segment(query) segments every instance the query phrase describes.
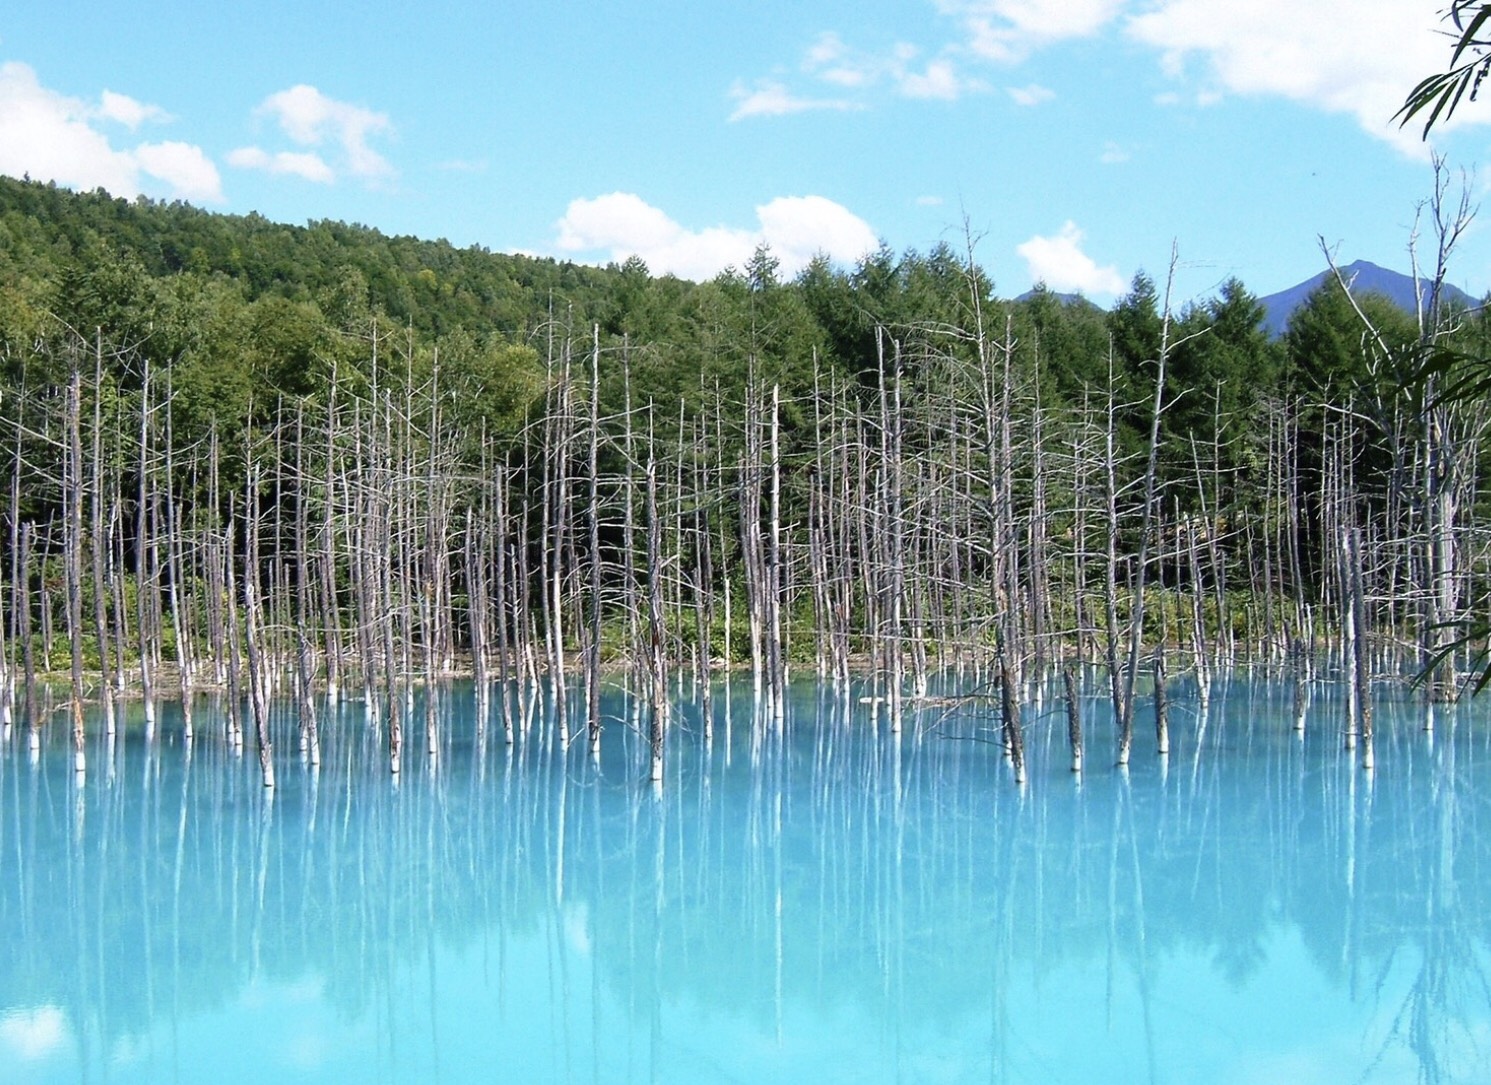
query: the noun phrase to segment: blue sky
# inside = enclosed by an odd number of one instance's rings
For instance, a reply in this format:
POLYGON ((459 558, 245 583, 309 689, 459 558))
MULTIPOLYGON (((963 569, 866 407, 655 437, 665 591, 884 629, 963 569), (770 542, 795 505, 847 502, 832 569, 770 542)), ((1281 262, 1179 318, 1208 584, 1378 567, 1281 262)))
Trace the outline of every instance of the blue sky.
MULTIPOLYGON (((1448 56, 1436 17, 1445 0, 892 0, 613 4, 545 3, 335 4, 322 0, 236 4, 147 0, 126 5, 55 1, 12 5, 0 18, 0 172, 302 223, 319 217, 356 221, 391 232, 599 263, 639 253, 654 271, 704 278, 768 241, 789 273, 821 249, 846 265, 880 240, 899 252, 972 238, 1001 295, 1019 294, 1038 279, 1107 304, 1141 267, 1162 281, 1175 243, 1178 300, 1205 296, 1232 274, 1261 296, 1321 270, 1320 237, 1340 256, 1407 270, 1416 209, 1433 189, 1428 147, 1388 120, 1408 87, 1448 56)), ((1491 178, 1473 173, 1491 145, 1491 104, 1474 103, 1433 142, 1479 200, 1491 178)), ((1450 278, 1477 295, 1491 287, 1491 239, 1481 221, 1464 235, 1450 278)), ((1426 260, 1432 239, 1424 222, 1419 243, 1426 260)))

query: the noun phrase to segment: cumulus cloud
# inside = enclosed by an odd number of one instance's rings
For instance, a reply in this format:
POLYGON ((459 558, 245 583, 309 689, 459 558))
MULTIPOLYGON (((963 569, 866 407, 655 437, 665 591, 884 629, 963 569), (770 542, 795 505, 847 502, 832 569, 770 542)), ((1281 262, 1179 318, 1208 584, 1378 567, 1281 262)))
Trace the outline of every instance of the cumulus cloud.
POLYGON ((762 79, 749 86, 737 81, 729 94, 737 104, 730 121, 752 116, 778 116, 812 110, 861 110, 876 87, 886 88, 899 97, 923 100, 955 101, 968 94, 987 91, 987 83, 965 74, 956 49, 949 47, 923 60, 922 49, 903 41, 877 53, 850 47, 836 32, 823 33, 805 50, 798 67, 803 76, 832 90, 832 97, 819 97, 796 93, 780 79, 762 79))
POLYGON ((783 272, 792 274, 804 267, 820 252, 842 262, 854 261, 879 247, 879 238, 866 222, 841 205, 824 197, 811 195, 799 197, 779 197, 755 209, 761 225, 761 240, 767 243, 780 261, 783 272))
MULTIPOLYGON (((940 19, 942 40, 932 39, 926 49, 904 42, 876 51, 859 50, 834 31, 820 34, 802 54, 797 76, 833 90, 833 99, 801 94, 778 79, 736 92, 735 119, 868 103, 877 89, 905 97, 951 101, 989 87, 978 75, 979 66, 1020 64, 1041 48, 1102 33, 1119 34, 1158 52, 1161 69, 1175 81, 1171 90, 1154 98, 1157 104, 1213 105, 1228 95, 1278 96, 1310 108, 1353 118, 1366 132, 1420 158, 1427 153, 1415 127, 1401 128, 1391 120, 1408 88, 1444 65, 1449 50, 1436 5, 1398 0, 1252 0, 928 0, 940 19)), ((1462 110, 1441 128, 1491 122, 1491 110, 1462 110)), ((1018 105, 1039 104, 1047 90, 1034 86, 1006 88, 1018 105)))
POLYGON ((184 199, 218 203, 223 199, 220 175, 215 165, 199 147, 179 141, 168 142, 140 144, 134 151, 134 157, 143 172, 166 183, 176 195, 184 199))
POLYGON ((174 119, 159 106, 142 103, 128 96, 105 89, 101 94, 99 114, 102 118, 118 122, 133 131, 146 121, 163 123, 174 119))
POLYGON ((751 117, 770 116, 781 116, 815 110, 849 110, 857 107, 852 102, 842 99, 809 98, 795 95, 782 83, 775 81, 759 81, 753 88, 737 82, 729 94, 736 102, 736 107, 729 117, 732 122, 751 117))
POLYGON ((273 174, 297 176, 316 183, 328 184, 334 181, 335 175, 332 169, 319 155, 309 152, 279 152, 272 154, 256 146, 233 149, 227 156, 228 163, 237 168, 259 170, 273 174))
MULTIPOLYGON (((1280 96, 1321 110, 1352 115, 1364 130, 1417 156, 1425 153, 1415 129, 1400 129, 1390 120, 1406 93, 1424 74, 1442 68, 1448 51, 1433 5, 1404 3, 1400 0, 1322 0, 1304 5, 1287 0, 1256 0, 1245 5, 1222 0, 1163 0, 1127 20, 1127 33, 1134 39, 1162 51, 1162 66, 1171 77, 1195 85, 1195 101, 1214 101, 1218 93, 1280 96), (1199 78, 1188 71, 1192 58, 1202 62, 1199 78)), ((1454 121, 1467 124, 1471 113, 1454 121)))
POLYGON ((961 77, 951 61, 945 58, 931 61, 922 71, 906 71, 897 73, 897 88, 903 96, 915 99, 935 99, 947 101, 956 100, 972 87, 971 83, 961 77))
POLYGON ((1052 290, 1101 295, 1117 295, 1125 289, 1125 282, 1113 266, 1100 266, 1081 249, 1085 234, 1069 219, 1054 237, 1036 236, 1017 246, 1016 251, 1026 262, 1031 281, 1046 283, 1052 290))
POLYGON ((0 64, 0 172, 17 177, 25 175, 80 189, 103 188, 116 196, 133 197, 150 188, 154 194, 214 203, 223 201, 220 177, 214 164, 199 147, 181 142, 143 143, 133 148, 116 148, 96 125, 100 120, 116 122, 132 128, 142 123, 167 119, 164 110, 106 90, 97 104, 61 94, 42 85, 33 69, 19 61, 0 64), (144 183, 141 175, 162 183, 163 187, 144 183))
POLYGON ((1023 87, 1010 87, 1006 88, 1008 94, 1016 104, 1025 107, 1032 107, 1056 98, 1055 92, 1049 88, 1033 83, 1023 87))
POLYGON ((958 19, 964 26, 968 47, 975 55, 1000 63, 1011 64, 1021 62, 1034 50, 1056 41, 1093 35, 1113 20, 1122 8, 1124 0, 936 0, 936 6, 944 14, 958 19))
POLYGON ((850 262, 877 248, 880 242, 868 224, 838 203, 819 196, 780 197, 756 208, 757 226, 753 229, 720 226, 691 231, 635 194, 617 192, 591 199, 574 199, 557 225, 557 248, 576 255, 595 254, 598 259, 621 261, 634 255, 642 258, 654 273, 670 273, 694 280, 707 279, 727 267, 743 267, 760 243, 769 245, 784 275, 795 274, 821 252, 836 260, 850 262))
MULTIPOLYGON (((339 151, 339 167, 354 176, 371 182, 394 176, 393 166, 368 143, 372 137, 392 134, 392 124, 387 115, 328 97, 314 86, 300 84, 268 96, 255 110, 256 115, 272 118, 287 138, 305 148, 334 148, 339 151)), ((254 146, 234 151, 235 165, 283 174, 291 174, 322 182, 334 180, 335 172, 320 153, 265 152, 254 146)))
POLYGON ((850 48, 837 33, 828 32, 821 35, 805 53, 801 65, 803 70, 823 82, 848 89, 857 89, 868 85, 878 78, 883 65, 874 58, 850 48))

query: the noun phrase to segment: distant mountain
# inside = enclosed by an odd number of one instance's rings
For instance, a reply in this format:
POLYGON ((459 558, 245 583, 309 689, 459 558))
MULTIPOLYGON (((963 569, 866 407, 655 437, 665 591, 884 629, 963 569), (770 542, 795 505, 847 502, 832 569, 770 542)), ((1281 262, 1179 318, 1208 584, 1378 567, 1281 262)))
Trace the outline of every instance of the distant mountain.
POLYGON ((1102 307, 1098 306, 1079 292, 1063 292, 1055 291, 1039 286, 1017 296, 1014 300, 1018 302, 1025 302, 1031 300, 1040 293, 1044 293, 1065 308, 1077 306, 1101 310, 1102 307))
POLYGON ((1016 296, 1016 301, 1027 301, 1043 292, 1064 305, 1087 300, 1082 294, 1074 292, 1060 292, 1039 286, 1016 296))
MULTIPOLYGON (((1340 269, 1343 277, 1358 293, 1376 293, 1386 297, 1405 311, 1413 314, 1417 306, 1414 280, 1411 276, 1388 270, 1366 261, 1356 261, 1340 269)), ((1312 293, 1333 274, 1329 269, 1314 277, 1277 293, 1259 299, 1265 311, 1264 326, 1272 339, 1283 334, 1294 311, 1307 300, 1312 293)), ((1458 288, 1446 283, 1446 299, 1473 306, 1477 301, 1458 288)))

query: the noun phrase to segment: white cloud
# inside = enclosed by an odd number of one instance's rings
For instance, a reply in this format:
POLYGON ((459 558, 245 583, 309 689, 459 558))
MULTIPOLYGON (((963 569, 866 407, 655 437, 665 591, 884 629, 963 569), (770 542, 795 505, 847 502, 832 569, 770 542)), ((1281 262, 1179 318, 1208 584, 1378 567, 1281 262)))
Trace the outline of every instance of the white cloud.
POLYGON ((820 252, 842 262, 854 261, 879 247, 879 238, 868 224, 841 205, 824 197, 810 195, 799 197, 779 197, 756 209, 761 226, 761 239, 767 243, 780 261, 783 272, 790 275, 804 267, 820 252))
POLYGON ((215 165, 199 147, 175 140, 152 144, 141 144, 135 150, 134 155, 142 171, 168 184, 176 195, 183 199, 219 203, 223 201, 220 175, 215 165))
MULTIPOLYGON (((813 80, 854 96, 849 99, 819 99, 795 94, 780 80, 760 80, 750 89, 737 82, 730 95, 739 103, 730 120, 751 116, 774 116, 814 109, 859 107, 875 87, 888 87, 898 96, 919 100, 955 101, 969 94, 988 92, 988 83, 966 73, 969 62, 1017 63, 1041 46, 1064 39, 1092 35, 1112 21, 1127 0, 931 0, 938 13, 956 23, 956 33, 920 61, 923 50, 905 41, 875 52, 853 48, 836 32, 821 33, 805 51, 799 64, 800 71, 813 80)), ((1022 105, 1034 104, 1051 93, 1043 87, 1010 88, 1011 95, 1022 105)))
MULTIPOLYGON (((832 99, 804 95, 781 81, 763 81, 748 91, 737 86, 734 118, 866 105, 877 88, 907 97, 948 101, 989 88, 976 77, 976 64, 1014 65, 1056 43, 1117 31, 1158 52, 1161 69, 1175 84, 1153 99, 1159 105, 1211 106, 1230 94, 1287 98, 1308 108, 1352 118, 1366 132, 1417 158, 1427 155, 1418 126, 1401 127, 1392 120, 1406 92, 1426 74, 1443 69, 1449 50, 1438 5, 1420 0, 1264 0, 950 0, 928 0, 941 21, 943 39, 926 51, 904 42, 874 52, 857 49, 835 32, 821 33, 805 51, 798 66, 801 76, 834 90, 832 99)), ((1491 122, 1491 109, 1462 108, 1442 129, 1491 122)), ((1049 92, 1035 85, 1006 88, 1020 105, 1037 105, 1049 92)))
POLYGON ((1030 277, 1035 282, 1044 282, 1055 291, 1078 291, 1085 294, 1116 295, 1124 291, 1124 281, 1112 265, 1101 267, 1080 248, 1085 234, 1069 219, 1054 237, 1035 236, 1018 246, 1016 251, 1026 262, 1030 277))
POLYGON ((596 253, 598 259, 620 261, 634 255, 641 257, 655 274, 669 273, 696 280, 708 278, 729 266, 743 267, 760 243, 769 245, 783 275, 793 275, 821 251, 837 261, 850 262, 877 248, 880 240, 863 220, 835 202, 819 196, 780 197, 756 208, 758 224, 754 230, 721 226, 690 231, 635 194, 618 192, 591 199, 575 199, 557 225, 556 247, 568 253, 596 253))
POLYGON ((944 57, 930 62, 921 73, 906 71, 896 73, 897 88, 903 96, 915 99, 934 99, 948 101, 956 100, 969 90, 977 89, 977 85, 960 77, 951 61, 944 57))
POLYGON ((335 179, 334 170, 318 155, 311 152, 279 152, 271 154, 256 146, 233 149, 227 156, 228 163, 236 168, 261 170, 272 174, 297 176, 312 182, 326 184, 332 183, 335 179))
POLYGON ((165 123, 173 119, 166 111, 155 105, 142 103, 128 96, 105 89, 101 94, 99 116, 119 123, 133 131, 146 121, 165 123))
POLYGON ((150 185, 155 194, 219 203, 223 198, 218 170, 198 146, 177 142, 141 144, 133 149, 118 149, 93 124, 99 118, 126 124, 165 119, 164 110, 106 91, 97 105, 42 87, 33 69, 19 61, 0 64, 0 173, 18 177, 25 175, 84 190, 101 187, 118 197, 134 197, 146 189, 141 174, 165 183, 165 193, 150 185))
POLYGON ((1131 157, 1129 151, 1116 142, 1111 140, 1105 142, 1103 149, 1099 156, 1099 161, 1104 164, 1119 164, 1129 161, 1131 157))
POLYGON ((616 192, 591 199, 576 199, 569 204, 566 214, 559 222, 558 246, 567 251, 607 247, 630 255, 645 249, 673 243, 685 231, 661 210, 651 206, 635 194, 616 192))
POLYGON ((924 195, 916 197, 915 204, 918 206, 928 207, 943 206, 944 200, 942 197, 934 195, 924 195))
POLYGON ((737 80, 729 95, 737 104, 729 119, 733 121, 752 116, 779 116, 813 110, 848 110, 865 108, 867 99, 875 87, 887 87, 896 94, 909 99, 955 101, 967 94, 987 91, 985 82, 962 74, 957 48, 949 47, 922 63, 920 48, 902 41, 877 54, 851 47, 835 32, 822 33, 806 50, 798 67, 806 77, 833 89, 833 97, 815 97, 796 93, 779 79, 762 79, 749 86, 737 80))
POLYGON ((1036 49, 1056 41, 1095 34, 1117 16, 1125 0, 934 0, 940 12, 961 20, 968 38, 967 47, 978 56, 1000 63, 1018 63, 1036 49))
POLYGON ((748 88, 739 82, 731 89, 730 96, 738 103, 728 120, 735 121, 754 116, 780 116, 815 110, 848 110, 857 108, 854 103, 841 99, 825 99, 800 97, 793 94, 782 83, 774 81, 759 81, 754 88, 748 88))
POLYGON ((1007 92, 1017 105, 1024 107, 1032 107, 1056 98, 1055 92, 1049 88, 1033 83, 1023 87, 1006 87, 1007 92))
POLYGON ((869 85, 879 77, 881 64, 873 58, 850 49, 836 33, 829 32, 821 35, 807 51, 801 65, 803 70, 826 83, 848 89, 855 89, 869 85))
MULTIPOLYGON (((1319 0, 1303 5, 1294 0, 1163 0, 1128 20, 1127 33, 1140 42, 1163 50, 1162 67, 1174 78, 1187 79, 1189 59, 1199 56, 1205 67, 1197 99, 1205 105, 1219 93, 1278 96, 1329 112, 1350 114, 1366 132, 1417 156, 1425 153, 1415 128, 1400 129, 1390 120, 1406 93, 1426 73, 1441 69, 1449 52, 1433 5, 1390 0, 1319 0)), ((1471 114, 1455 117, 1456 123, 1467 123, 1471 114)))
POLYGON ((16 61, 0 65, 0 171, 17 177, 27 173, 36 178, 80 188, 102 187, 119 196, 134 196, 140 192, 136 165, 128 154, 111 148, 107 138, 88 124, 93 111, 85 102, 42 88, 32 68, 16 61))
MULTIPOLYGON (((369 181, 393 176, 394 171, 390 163, 368 144, 372 136, 392 134, 392 124, 387 115, 328 97, 313 86, 300 84, 271 95, 256 109, 256 113, 272 117, 291 141, 304 147, 322 147, 329 143, 340 148, 345 169, 353 175, 369 181)), ((286 169, 278 172, 298 172, 286 169)))

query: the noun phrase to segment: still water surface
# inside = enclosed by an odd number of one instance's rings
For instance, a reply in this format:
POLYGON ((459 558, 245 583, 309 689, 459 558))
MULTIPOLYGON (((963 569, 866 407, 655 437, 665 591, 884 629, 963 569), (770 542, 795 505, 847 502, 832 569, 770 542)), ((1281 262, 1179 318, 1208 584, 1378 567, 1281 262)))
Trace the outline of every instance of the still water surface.
POLYGON ((669 741, 666 786, 654 793, 619 693, 599 765, 578 742, 566 755, 535 732, 509 752, 496 725, 479 736, 469 685, 449 687, 442 699, 444 747, 433 768, 414 743, 397 783, 359 704, 330 709, 319 772, 297 759, 288 707, 280 723, 278 788, 263 790, 252 750, 238 757, 213 736, 184 748, 168 708, 153 744, 134 722, 116 742, 90 737, 90 770, 78 786, 60 726, 34 759, 17 733, 0 750, 0 1082, 1344 1082, 1491 1081, 1491 733, 1484 704, 1442 710, 1426 735, 1423 709, 1405 699, 1378 704, 1378 771, 1367 777, 1340 748, 1332 693, 1318 690, 1304 739, 1292 733, 1286 686, 1234 679, 1202 718, 1181 687, 1173 691, 1173 754, 1162 762, 1142 737, 1127 773, 1108 766, 1108 712, 1091 701, 1088 772, 1069 773, 1061 706, 1029 707, 1031 782, 1018 790, 992 739, 988 709, 913 712, 898 738, 862 704, 798 684, 780 736, 753 730, 748 693, 716 691, 714 741, 706 743, 696 707, 685 707, 669 741))

